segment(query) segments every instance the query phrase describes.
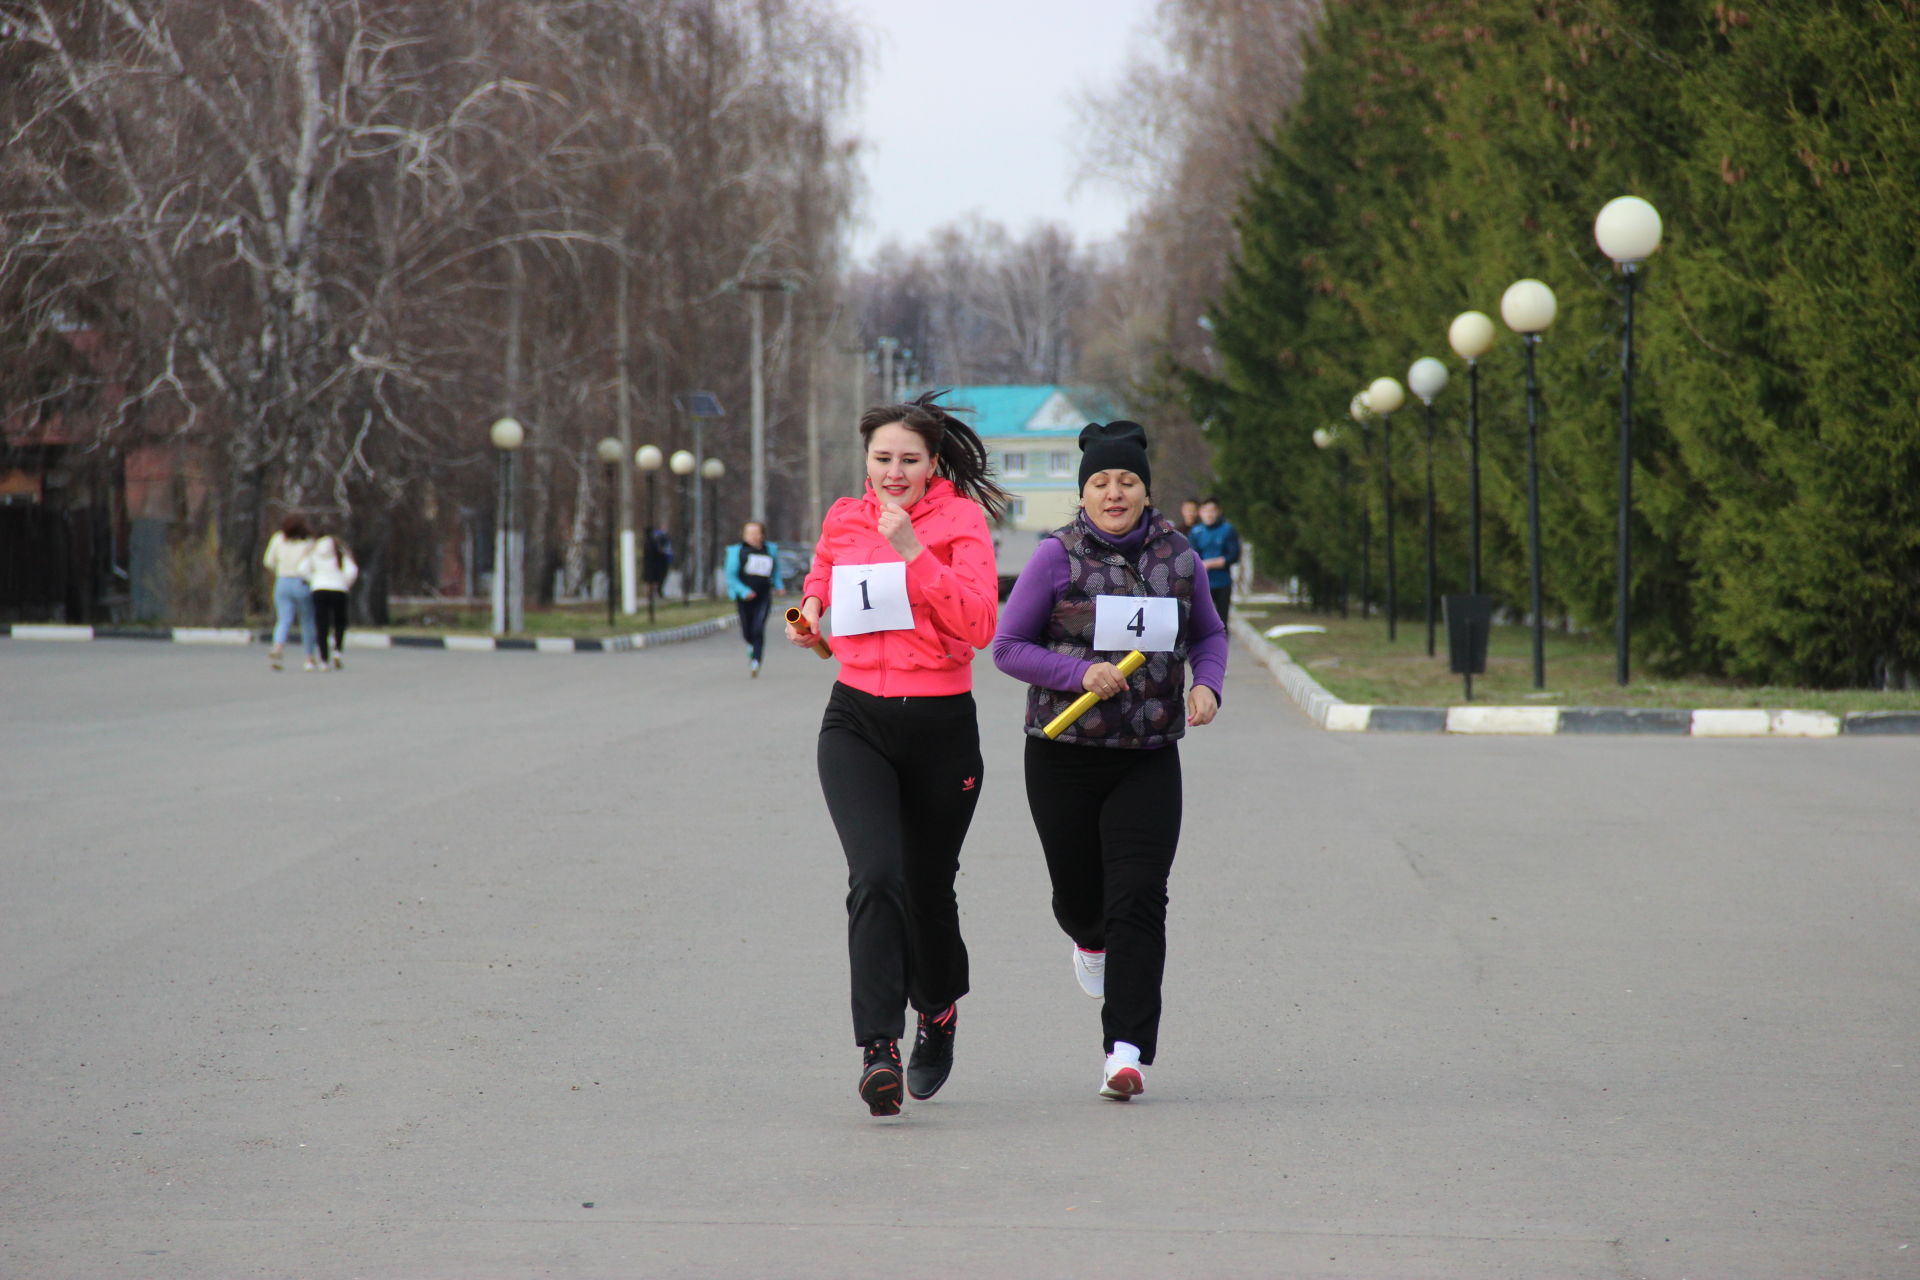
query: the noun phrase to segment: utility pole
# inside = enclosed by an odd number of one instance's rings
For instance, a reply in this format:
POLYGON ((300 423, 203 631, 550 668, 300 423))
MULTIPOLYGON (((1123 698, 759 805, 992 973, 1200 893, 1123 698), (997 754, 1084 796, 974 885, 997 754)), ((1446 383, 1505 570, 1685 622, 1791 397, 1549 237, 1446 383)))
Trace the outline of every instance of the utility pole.
POLYGON ((770 292, 789 293, 799 287, 792 282, 778 277, 764 276, 743 280, 738 287, 748 294, 751 332, 750 341, 750 510, 748 519, 766 520, 765 430, 766 420, 764 368, 764 323, 762 295, 770 292))
POLYGON ((819 529, 822 517, 821 502, 820 426, 819 419, 819 353, 816 349, 814 357, 808 364, 805 415, 807 448, 806 530, 819 529))
POLYGON ((764 519, 765 505, 765 405, 763 333, 764 328, 762 295, 765 287, 756 283, 743 286, 748 289, 751 327, 750 376, 750 519, 764 519))
POLYGON ((623 241, 618 262, 615 325, 616 330, 617 426, 620 454, 618 462, 617 501, 620 555, 619 585, 622 613, 634 614, 638 609, 632 473, 634 454, 632 434, 629 352, 629 265, 623 241))

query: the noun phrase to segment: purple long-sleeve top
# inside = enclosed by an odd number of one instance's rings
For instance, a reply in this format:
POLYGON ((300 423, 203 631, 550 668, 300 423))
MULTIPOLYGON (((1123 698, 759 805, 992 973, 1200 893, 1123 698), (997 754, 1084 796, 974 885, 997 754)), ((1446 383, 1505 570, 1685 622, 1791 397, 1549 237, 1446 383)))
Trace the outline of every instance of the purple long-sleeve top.
MULTIPOLYGON (((995 666, 1009 676, 1038 687, 1069 692, 1082 691, 1085 674, 1096 663, 1055 652, 1039 643, 1055 605, 1070 584, 1070 565, 1065 547, 1057 538, 1042 538, 1001 608, 992 648, 995 666)), ((1188 658, 1194 684, 1207 686, 1223 705, 1222 689, 1228 653, 1227 632, 1207 590, 1195 589, 1189 605, 1188 658)), ((1099 536, 1131 559, 1139 552, 1154 513, 1149 508, 1133 531, 1117 539, 1099 536)))

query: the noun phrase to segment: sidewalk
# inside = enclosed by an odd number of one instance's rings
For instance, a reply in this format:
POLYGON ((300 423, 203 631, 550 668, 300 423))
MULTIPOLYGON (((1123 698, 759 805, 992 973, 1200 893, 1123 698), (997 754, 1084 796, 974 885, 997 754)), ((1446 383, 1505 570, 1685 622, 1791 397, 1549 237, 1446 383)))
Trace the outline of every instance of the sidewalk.
POLYGON ((1747 737, 1828 738, 1846 735, 1920 734, 1920 711, 1849 712, 1844 715, 1809 710, 1619 708, 1536 705, 1506 706, 1475 704, 1429 707, 1350 704, 1330 693, 1280 647, 1268 640, 1251 624, 1235 614, 1228 627, 1253 658, 1269 670, 1305 714, 1319 727, 1336 732, 1374 731, 1514 735, 1589 734, 1641 734, 1711 738, 1747 737))
MULTIPOLYGON (((459 633, 423 636, 349 628, 345 640, 345 648, 368 650, 406 648, 469 651, 524 651, 552 653, 624 652, 698 639, 738 625, 736 616, 725 615, 686 626, 605 638, 551 637, 498 637, 459 633)), ((243 628, 158 628, 77 626, 58 624, 0 624, 0 635, 20 640, 56 641, 133 640, 168 643, 212 645, 242 645, 271 642, 272 631, 243 628)))

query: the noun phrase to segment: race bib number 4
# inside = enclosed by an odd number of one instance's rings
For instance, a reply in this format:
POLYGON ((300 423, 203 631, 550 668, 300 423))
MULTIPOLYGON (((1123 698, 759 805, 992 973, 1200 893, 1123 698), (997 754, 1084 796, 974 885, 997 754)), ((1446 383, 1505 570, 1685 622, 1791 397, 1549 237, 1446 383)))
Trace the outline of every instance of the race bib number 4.
POLYGON ((750 553, 745 558, 741 572, 743 576, 756 577, 770 577, 773 569, 773 559, 770 555, 758 553, 750 553))
POLYGON ((1170 651, 1176 648, 1179 625, 1179 604, 1174 598, 1102 595, 1095 597, 1095 623, 1093 649, 1100 652, 1122 652, 1133 650, 1144 652, 1170 651))
POLYGON ((902 560, 875 564, 835 565, 832 571, 832 631, 835 636, 851 636, 889 630, 911 630, 914 625, 906 584, 906 565, 902 560))

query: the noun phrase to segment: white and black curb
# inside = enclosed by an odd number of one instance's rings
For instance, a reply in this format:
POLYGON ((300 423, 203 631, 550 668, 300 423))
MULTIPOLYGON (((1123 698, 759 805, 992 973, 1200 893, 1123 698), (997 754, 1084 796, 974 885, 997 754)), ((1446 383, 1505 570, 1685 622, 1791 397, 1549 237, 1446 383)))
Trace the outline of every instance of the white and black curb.
MULTIPOLYGON (((703 638, 738 624, 735 615, 725 615, 680 627, 603 639, 577 638, 528 638, 458 635, 414 636, 354 630, 346 634, 345 647, 357 649, 430 649, 479 652, 521 651, 547 653, 627 652, 703 638)), ((13 624, 0 628, 0 633, 19 640, 80 641, 120 639, 192 644, 244 645, 269 642, 272 633, 240 628, 133 628, 38 624, 13 624)))
POLYGON ((1243 618, 1233 617, 1228 626, 1253 657, 1267 667, 1314 724, 1331 731, 1375 731, 1523 735, 1572 734, 1648 734, 1697 737, 1829 738, 1844 735, 1920 734, 1920 711, 1852 712, 1840 715, 1817 710, 1701 709, 1466 705, 1443 707, 1374 706, 1348 703, 1332 694, 1243 618))

